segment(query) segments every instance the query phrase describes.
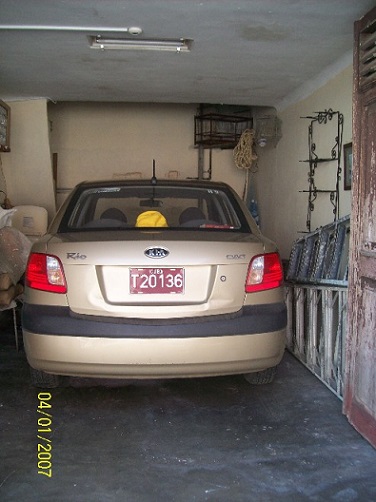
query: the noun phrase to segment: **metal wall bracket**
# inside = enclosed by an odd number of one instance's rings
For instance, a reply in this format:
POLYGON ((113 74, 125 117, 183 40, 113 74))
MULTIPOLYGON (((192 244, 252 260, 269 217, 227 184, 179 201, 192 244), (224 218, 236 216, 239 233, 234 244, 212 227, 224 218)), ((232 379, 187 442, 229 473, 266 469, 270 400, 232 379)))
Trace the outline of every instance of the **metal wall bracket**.
POLYGON ((300 192, 308 192, 308 203, 306 223, 306 231, 311 233, 311 214, 315 208, 315 204, 319 194, 329 194, 330 201, 333 207, 334 221, 339 218, 339 183, 342 171, 341 164, 342 141, 343 133, 343 123, 344 119, 342 113, 330 109, 317 112, 312 116, 300 117, 311 121, 308 130, 308 141, 309 155, 308 159, 301 161, 309 164, 308 179, 308 189, 300 192), (330 151, 320 157, 317 153, 317 145, 316 140, 320 126, 328 124, 330 121, 336 122, 336 133, 330 151), (325 188, 321 189, 316 186, 315 176, 316 170, 320 164, 325 165, 329 163, 336 163, 336 180, 335 187, 325 188))

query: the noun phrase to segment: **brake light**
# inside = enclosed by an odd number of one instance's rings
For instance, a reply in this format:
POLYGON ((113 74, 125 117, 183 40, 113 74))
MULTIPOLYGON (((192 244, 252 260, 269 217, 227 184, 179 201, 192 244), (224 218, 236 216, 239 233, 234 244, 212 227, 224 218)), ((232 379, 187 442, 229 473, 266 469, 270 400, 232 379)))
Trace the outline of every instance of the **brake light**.
POLYGON ((39 253, 31 253, 28 262, 25 275, 26 284, 29 288, 56 293, 66 293, 67 291, 66 282, 62 264, 56 256, 39 253))
POLYGON ((248 293, 256 292, 276 288, 282 285, 283 281, 283 271, 279 253, 269 253, 266 254, 255 256, 251 261, 249 265, 245 287, 245 291, 248 293))

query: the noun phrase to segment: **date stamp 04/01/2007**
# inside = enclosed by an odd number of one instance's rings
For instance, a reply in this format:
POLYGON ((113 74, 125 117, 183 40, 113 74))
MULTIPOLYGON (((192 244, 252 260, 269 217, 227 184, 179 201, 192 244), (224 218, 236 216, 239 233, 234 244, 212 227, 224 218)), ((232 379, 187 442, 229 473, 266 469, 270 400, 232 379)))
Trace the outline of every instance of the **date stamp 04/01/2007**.
POLYGON ((38 445, 37 443, 38 474, 44 475, 50 478, 52 477, 52 438, 48 436, 52 434, 52 406, 51 402, 52 396, 50 392, 40 392, 38 395, 38 403, 37 412, 39 416, 37 421, 38 427, 37 431, 38 445))

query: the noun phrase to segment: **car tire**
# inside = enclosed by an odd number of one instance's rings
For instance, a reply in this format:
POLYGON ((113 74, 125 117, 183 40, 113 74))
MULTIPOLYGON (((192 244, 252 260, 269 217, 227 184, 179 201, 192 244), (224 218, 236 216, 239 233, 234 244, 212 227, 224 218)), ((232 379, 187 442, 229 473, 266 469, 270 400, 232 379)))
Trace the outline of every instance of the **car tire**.
POLYGON ((244 373, 244 378, 246 379, 248 383, 255 385, 262 385, 272 383, 274 379, 276 374, 277 366, 274 366, 262 371, 245 374, 244 373))
POLYGON ((35 368, 30 367, 31 382, 34 387, 41 388, 55 388, 60 386, 62 382, 62 378, 58 375, 51 374, 43 372, 44 371, 33 369, 35 368))

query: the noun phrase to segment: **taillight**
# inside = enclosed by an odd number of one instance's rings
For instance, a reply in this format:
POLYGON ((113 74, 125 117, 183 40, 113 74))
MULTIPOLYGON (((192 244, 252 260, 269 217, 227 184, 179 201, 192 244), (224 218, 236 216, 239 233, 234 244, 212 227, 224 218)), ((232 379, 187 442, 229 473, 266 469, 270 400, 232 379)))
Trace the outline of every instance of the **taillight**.
POLYGON ((60 261, 56 256, 38 253, 31 253, 28 262, 25 275, 26 285, 30 288, 49 292, 60 293, 66 293, 67 291, 66 282, 62 265, 60 261))
POLYGON ((282 285, 283 281, 283 271, 281 261, 278 253, 267 253, 269 254, 257 255, 252 259, 249 265, 245 287, 245 292, 250 293, 276 288, 282 285))

